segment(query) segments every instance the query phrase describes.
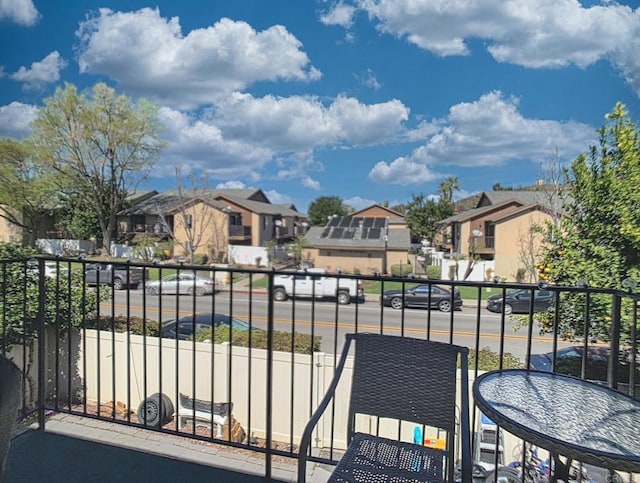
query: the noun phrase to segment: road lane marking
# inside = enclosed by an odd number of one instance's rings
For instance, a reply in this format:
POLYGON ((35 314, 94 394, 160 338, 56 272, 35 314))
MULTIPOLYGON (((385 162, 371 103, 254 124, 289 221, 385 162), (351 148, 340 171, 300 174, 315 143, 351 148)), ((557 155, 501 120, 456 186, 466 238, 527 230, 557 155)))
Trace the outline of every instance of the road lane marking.
MULTIPOLYGON (((528 336, 524 335, 510 334, 502 334, 480 333, 480 338, 484 338, 512 340, 528 340, 528 336)), ((358 323, 357 326, 361 331, 368 330, 379 332, 381 326, 370 324, 358 323)), ((426 328, 404 327, 405 333, 414 333, 422 335, 426 333, 426 328)), ((315 326, 333 328, 337 327, 335 322, 314 320, 315 326)), ((453 335, 463 337, 476 337, 476 332, 466 331, 454 330, 453 335)), ((354 330, 356 326, 356 323, 338 322, 337 329, 354 330)), ((449 335, 451 331, 440 329, 431 329, 429 332, 434 335, 449 335)), ((290 319, 280 318, 275 318, 273 322, 284 325, 292 325, 290 319)), ((309 320, 301 319, 295 321, 296 325, 311 326, 312 322, 309 320)), ((383 327, 386 331, 401 332, 403 328, 384 325, 383 327)), ((188 316, 193 314, 192 310, 187 310, 183 309, 178 311, 178 316, 188 316)), ((549 342, 549 338, 532 336, 531 340, 535 342, 549 342)), ((174 306, 169 311, 162 310, 163 314, 168 312, 172 321, 175 317, 176 311, 174 306)), ((251 321, 266 322, 268 318, 254 315, 251 321)), ((158 309, 154 307, 147 307, 146 313, 159 313, 158 309)), ((112 308, 126 310, 128 306, 124 305, 114 304, 112 308)), ((129 307, 129 312, 137 311, 142 313, 142 308, 137 307, 129 307)), ((112 305, 108 303, 107 307, 111 309, 112 305)), ((244 315, 235 313, 240 317, 244 315)))

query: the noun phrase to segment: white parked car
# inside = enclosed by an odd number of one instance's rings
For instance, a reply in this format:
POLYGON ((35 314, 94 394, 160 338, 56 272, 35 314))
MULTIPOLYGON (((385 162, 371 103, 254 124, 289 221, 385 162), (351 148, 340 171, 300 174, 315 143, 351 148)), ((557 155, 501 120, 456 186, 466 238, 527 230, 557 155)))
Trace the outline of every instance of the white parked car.
POLYGON ((220 290, 218 282, 208 278, 196 275, 192 273, 177 273, 172 275, 167 276, 160 280, 149 281, 145 285, 145 289, 148 294, 155 294, 159 293, 168 294, 183 294, 196 295, 200 296, 214 293, 220 290))
POLYGON ((66 278, 69 274, 69 270, 66 265, 62 263, 58 264, 57 262, 53 261, 44 261, 44 272, 45 276, 51 278, 55 278, 59 275, 66 278))

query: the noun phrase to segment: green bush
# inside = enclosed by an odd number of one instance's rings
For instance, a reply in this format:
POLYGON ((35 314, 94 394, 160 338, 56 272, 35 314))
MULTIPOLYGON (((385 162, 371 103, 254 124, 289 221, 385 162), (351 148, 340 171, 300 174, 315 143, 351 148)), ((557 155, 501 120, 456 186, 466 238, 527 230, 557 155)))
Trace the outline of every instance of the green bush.
MULTIPOLYGON (((233 330, 217 328, 212 339, 212 329, 202 329, 196 333, 196 341, 201 342, 212 340, 217 344, 229 341, 231 336, 232 345, 236 346, 245 347, 249 347, 249 336, 251 336, 251 347, 259 349, 267 349, 267 330, 255 329, 251 331, 241 330, 233 330)), ((293 343, 293 352, 303 354, 312 354, 312 352, 319 352, 321 347, 321 337, 315 335, 312 348, 311 337, 309 334, 292 333, 281 331, 274 331, 273 336, 273 351, 292 352, 292 341, 293 343)))
POLYGON ((413 272, 413 267, 409 264, 398 264, 394 265, 391 265, 391 273, 393 276, 400 277, 405 277, 409 274, 413 272))
POLYGON ((441 267, 436 265, 429 265, 426 268, 427 279, 441 279, 441 267))
POLYGON ((207 264, 208 260, 208 256, 207 254, 199 253, 195 253, 193 257, 193 264, 196 265, 203 265, 207 264))
MULTIPOLYGON (((35 249, 14 244, 0 242, 0 261, 2 261, 0 283, 0 337, 3 349, 7 349, 14 344, 30 343, 37 337, 40 300, 38 253, 35 249)), ((68 275, 52 278, 46 277, 44 281, 44 321, 46 325, 56 328, 63 335, 72 327, 79 327, 85 318, 94 314, 99 303, 96 291, 87 291, 84 286, 81 273, 72 270, 68 275)), ((100 292, 101 299, 106 300, 111 290, 105 289, 100 292)), ((61 264, 66 268, 66 263, 61 264)))
POLYGON ((147 319, 145 325, 141 317, 131 316, 127 322, 126 316, 116 316, 114 319, 109 316, 101 316, 99 320, 95 319, 87 319, 83 328, 90 329, 94 329, 106 331, 113 331, 120 333, 128 331, 136 335, 142 335, 146 332, 146 336, 158 336, 159 332, 159 325, 157 321, 147 319))
MULTIPOLYGON (((487 371, 500 369, 500 358, 499 354, 493 351, 489 347, 485 347, 480 350, 478 360, 478 370, 487 371)), ((510 353, 504 353, 502 360, 502 369, 517 368, 522 368, 523 366, 521 361, 510 353)), ((469 368, 474 370, 476 362, 476 351, 471 350, 469 354, 469 368)))

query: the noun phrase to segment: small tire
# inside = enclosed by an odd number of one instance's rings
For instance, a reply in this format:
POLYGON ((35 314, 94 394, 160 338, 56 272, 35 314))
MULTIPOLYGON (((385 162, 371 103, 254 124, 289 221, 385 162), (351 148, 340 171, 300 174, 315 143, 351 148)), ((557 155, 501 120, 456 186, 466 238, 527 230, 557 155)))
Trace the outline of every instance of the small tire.
POLYGON ((390 306, 394 309, 398 310, 402 308, 403 308, 403 303, 402 298, 398 297, 393 297, 390 302, 390 306))
POLYGON ((149 286, 148 288, 147 286, 145 290, 148 295, 156 295, 157 293, 157 288, 154 286, 149 286))
POLYGON ((151 427, 160 427, 167 423, 167 414, 165 410, 165 403, 164 398, 167 397, 163 394, 155 393, 142 401, 138 407, 137 414, 139 423, 151 427))
POLYGON ((124 288, 124 284, 122 279, 118 277, 115 277, 113 281, 113 289, 116 290, 121 290, 124 288))
POLYGON ((441 300, 438 304, 438 309, 442 312, 450 312, 452 307, 451 306, 451 302, 448 300, 441 300))
POLYGON ((195 295, 198 296, 204 296, 206 292, 204 288, 200 287, 197 287, 195 290, 195 295))
POLYGON ((351 297, 348 291, 339 291, 338 294, 337 298, 338 304, 345 305, 346 305, 351 303, 351 297))
POLYGON ((274 289, 273 294, 274 300, 281 302, 282 301, 286 301, 288 297, 286 291, 282 288, 278 288, 274 289))
POLYGON ((513 310, 513 307, 509 304, 505 304, 503 310, 505 315, 509 315, 512 314, 513 310))

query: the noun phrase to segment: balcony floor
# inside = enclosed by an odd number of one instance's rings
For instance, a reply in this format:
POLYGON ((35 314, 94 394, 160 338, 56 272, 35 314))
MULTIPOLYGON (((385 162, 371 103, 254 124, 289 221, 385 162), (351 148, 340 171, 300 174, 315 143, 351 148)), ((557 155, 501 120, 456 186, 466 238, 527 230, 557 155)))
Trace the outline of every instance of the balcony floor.
MULTIPOLYGON (((212 481, 233 483, 238 482, 254 483, 270 481, 295 481, 296 462, 287 463, 274 461, 272 465, 272 479, 264 478, 264 459, 263 455, 184 438, 71 415, 56 414, 47 420, 46 431, 39 431, 35 424, 21 429, 11 442, 5 477, 6 483, 43 481, 52 482, 165 482, 180 481, 199 482, 212 481)), ((309 477, 307 481, 320 482, 324 479, 320 473, 309 477)))

